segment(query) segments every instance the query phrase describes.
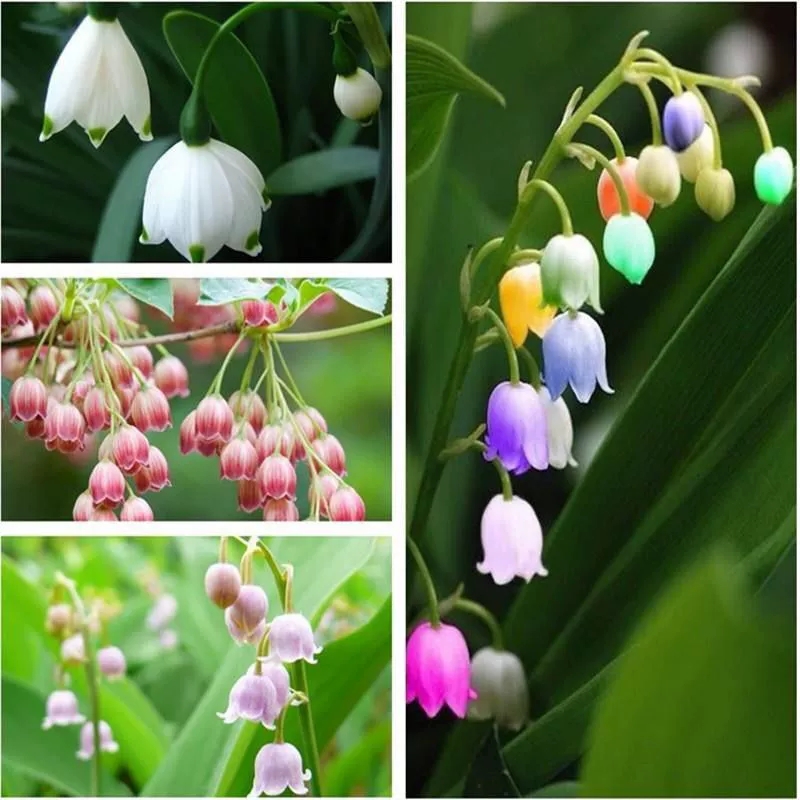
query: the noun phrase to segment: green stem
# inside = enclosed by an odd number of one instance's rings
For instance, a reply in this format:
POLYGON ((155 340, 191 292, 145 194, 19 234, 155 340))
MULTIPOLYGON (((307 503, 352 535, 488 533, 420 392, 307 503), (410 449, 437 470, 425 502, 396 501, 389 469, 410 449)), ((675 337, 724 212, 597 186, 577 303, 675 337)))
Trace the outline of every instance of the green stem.
POLYGON ((513 498, 513 490, 508 472, 498 458, 491 460, 497 471, 501 481, 502 489, 504 500, 509 501, 513 498))
POLYGON ((573 234, 572 222, 567 205, 559 191, 551 184, 547 180, 539 179, 535 177, 528 182, 524 191, 528 191, 528 187, 543 189, 551 198, 558 209, 562 223, 562 231, 564 235, 569 236, 573 234))
POLYGON ((252 375, 259 351, 259 347, 254 344, 252 347, 246 367, 244 371, 240 385, 240 391, 244 391, 250 387, 252 375))
POLYGON ((530 263, 534 261, 539 262, 542 256, 542 251, 537 249, 529 248, 525 249, 519 249, 512 254, 508 261, 508 266, 511 267, 530 263))
POLYGON ((633 57, 636 58, 642 57, 657 63, 663 68, 670 80, 671 87, 673 92, 676 96, 681 94, 683 90, 679 72, 667 58, 657 51, 650 48, 639 48, 634 52, 633 57))
POLYGON ((235 344, 229 350, 215 378, 212 382, 206 396, 221 392, 221 385, 226 371, 232 359, 242 342, 246 337, 246 332, 241 332, 235 344))
POLYGON ((651 124, 652 138, 652 142, 654 146, 658 146, 662 145, 662 137, 660 117, 656 100, 654 95, 648 84, 642 81, 637 81, 636 84, 644 99, 648 112, 651 124))
POLYGON ((526 362, 530 376, 532 385, 537 389, 541 387, 540 371, 538 363, 536 359, 530 351, 523 345, 517 348, 517 352, 521 354, 526 362))
POLYGON ((363 332, 378 328, 391 323, 393 315, 389 314, 382 317, 350 325, 332 329, 299 333, 277 333, 270 336, 274 342, 300 342, 319 341, 341 337, 363 332))
POLYGON ((374 4, 370 2, 346 2, 342 5, 354 23, 371 61, 376 69, 389 70, 391 63, 391 52, 374 4))
POLYGON ((520 382, 519 366, 515 348, 510 335, 505 325, 497 313, 487 306, 473 308, 472 316, 479 318, 484 316, 489 317, 505 347, 506 351, 509 369, 509 380, 514 386, 520 382))
POLYGON ((440 619, 438 607, 438 600, 434 584, 426 563, 417 545, 411 538, 407 537, 407 546, 413 557, 421 577, 425 586, 428 600, 429 618, 432 626, 437 628, 440 624, 440 619))
POLYGON ((452 606, 453 610, 460 610, 475 616, 483 621, 489 629, 491 634, 493 647, 498 650, 504 650, 503 635, 500 625, 496 617, 486 608, 482 605, 478 603, 459 596, 453 601, 452 606))
POLYGON ((603 131, 611 143, 615 153, 615 157, 618 162, 623 163, 626 157, 624 146, 614 127, 604 118, 595 114, 591 114, 587 119, 587 123, 592 125, 603 131))
POLYGON ((590 156, 603 166, 611 178, 614 184, 620 199, 621 212, 625 217, 631 213, 629 196, 617 166, 601 152, 592 146, 582 143, 573 143, 567 146, 567 151, 579 151, 590 156))
POLYGON ((311 771, 311 786, 312 794, 317 797, 323 797, 323 791, 321 781, 321 766, 312 712, 305 662, 301 660, 294 664, 292 668, 294 685, 306 698, 306 702, 302 703, 298 708, 303 739, 306 747, 306 762, 311 771))

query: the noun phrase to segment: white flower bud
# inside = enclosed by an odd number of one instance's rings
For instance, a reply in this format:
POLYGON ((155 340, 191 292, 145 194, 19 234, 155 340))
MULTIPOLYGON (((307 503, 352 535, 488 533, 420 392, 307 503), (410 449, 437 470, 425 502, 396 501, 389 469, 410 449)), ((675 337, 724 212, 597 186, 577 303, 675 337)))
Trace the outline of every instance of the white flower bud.
POLYGON ((685 150, 676 154, 681 174, 686 181, 694 183, 702 169, 711 166, 713 161, 714 147, 713 133, 706 123, 700 136, 685 150))
POLYGON ((359 67, 349 76, 337 75, 334 85, 334 99, 341 112, 346 117, 361 122, 366 122, 378 111, 382 98, 382 90, 375 78, 367 71, 359 67))
POLYGON ((475 720, 494 719, 499 726, 515 730, 522 728, 529 718, 529 697, 527 681, 523 665, 519 658, 511 652, 498 650, 492 647, 486 647, 477 651, 472 657, 470 683, 477 694, 477 699, 471 701, 468 710, 468 717, 475 720))

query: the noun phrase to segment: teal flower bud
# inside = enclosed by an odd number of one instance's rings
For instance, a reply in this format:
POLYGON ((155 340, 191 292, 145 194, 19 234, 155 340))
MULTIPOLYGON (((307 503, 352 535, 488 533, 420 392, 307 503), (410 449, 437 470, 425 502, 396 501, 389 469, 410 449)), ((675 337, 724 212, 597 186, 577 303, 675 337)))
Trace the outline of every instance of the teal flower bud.
POLYGON ((698 206, 715 221, 720 221, 731 212, 735 204, 735 188, 733 178, 730 172, 724 168, 718 169, 707 167, 700 172, 695 187, 695 196, 698 206))
POLYGON ((681 173, 677 157, 669 147, 664 145, 648 145, 641 152, 636 168, 636 181, 641 190, 661 206, 668 206, 675 202, 679 195, 681 186, 681 173))
POLYGON ((628 215, 616 214, 608 221, 603 238, 603 249, 604 255, 609 264, 634 284, 640 284, 653 264, 655 255, 655 244, 653 235, 646 221, 634 212, 628 215))
POLYGON ((794 174, 792 158, 786 149, 782 147, 777 147, 759 156, 754 169, 754 182, 757 196, 762 202, 773 205, 780 205, 791 191, 794 174))
POLYGON ((700 136, 685 150, 677 154, 677 158, 681 174, 686 181, 694 183, 704 167, 711 167, 713 163, 714 147, 714 138, 710 128, 706 123, 700 136))
POLYGON ((564 308, 576 310, 588 301, 595 310, 602 313, 599 298, 599 263, 597 255, 590 241, 582 234, 560 234, 551 238, 544 249, 541 260, 541 279, 544 304, 564 308))

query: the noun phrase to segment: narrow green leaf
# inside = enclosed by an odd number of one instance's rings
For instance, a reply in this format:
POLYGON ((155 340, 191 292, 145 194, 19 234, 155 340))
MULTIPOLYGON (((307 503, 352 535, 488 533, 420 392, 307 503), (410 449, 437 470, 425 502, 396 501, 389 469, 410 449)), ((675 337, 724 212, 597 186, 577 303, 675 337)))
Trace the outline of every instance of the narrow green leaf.
POLYGON ((502 755, 497 726, 493 726, 491 734, 487 736, 475 759, 471 763, 467 776, 464 788, 463 796, 482 798, 488 797, 495 798, 520 797, 520 793, 506 765, 502 755))
POLYGON ((409 181, 419 176, 433 160, 440 145, 457 96, 464 92, 475 93, 504 107, 505 99, 501 93, 466 67, 456 58, 439 46, 418 36, 407 35, 406 73, 407 119, 407 176, 409 181))
POLYGON ((145 278, 143 279, 117 279, 113 282, 134 298, 157 309, 172 319, 174 309, 172 288, 170 280, 165 278, 159 279, 145 278))
POLYGON ((382 753, 391 753, 392 731, 391 720, 385 720, 366 732, 355 744, 342 752, 326 765, 325 778, 325 791, 327 796, 336 797, 349 797, 354 795, 358 789, 363 791, 365 767, 380 758, 382 753))
POLYGON ((260 299, 265 297, 276 287, 274 283, 261 280, 234 279, 218 279, 206 278, 201 280, 199 305, 222 305, 248 299, 260 299))
MULTIPOLYGON (((204 85, 207 105, 220 136, 226 143, 242 151, 253 160, 264 176, 270 175, 281 162, 282 141, 279 119, 271 91, 261 71, 249 50, 233 33, 228 33, 217 44, 207 71, 204 85)), ((188 78, 192 81, 207 46, 220 27, 218 23, 201 15, 186 11, 175 11, 166 15, 163 23, 164 33, 172 51, 188 78)))
POLYGON ((146 184, 151 170, 155 163, 175 142, 175 137, 163 137, 141 145, 131 156, 118 177, 113 190, 106 203, 97 233, 92 254, 92 262, 122 263, 131 261, 134 245, 140 233, 142 224, 141 215, 146 184))
POLYGON ((359 146, 334 148, 300 156, 279 166, 266 180, 267 190, 270 195, 296 195, 322 192, 361 181, 374 179, 378 171, 379 154, 376 149, 359 146))

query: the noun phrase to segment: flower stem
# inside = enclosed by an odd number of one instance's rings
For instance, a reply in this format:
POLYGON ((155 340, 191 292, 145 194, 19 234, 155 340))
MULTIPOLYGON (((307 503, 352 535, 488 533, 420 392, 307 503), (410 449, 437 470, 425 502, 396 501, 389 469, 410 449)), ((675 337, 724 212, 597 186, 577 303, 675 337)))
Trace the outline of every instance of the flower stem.
POLYGON ((494 458, 492 462, 497 470, 502 486, 502 492, 504 500, 509 501, 513 498, 513 489, 511 483, 509 474, 498 458, 494 458))
POLYGON ((620 199, 621 212, 624 216, 628 216, 631 212, 630 205, 630 199, 618 169, 616 165, 601 152, 592 146, 582 143, 572 143, 567 146, 567 152, 582 152, 590 156, 603 166, 611 178, 614 184, 620 199))
POLYGON ((299 706, 298 710, 300 718, 301 729, 306 749, 306 760, 311 771, 311 784, 312 794, 317 797, 323 797, 323 792, 321 782, 321 767, 312 712, 305 663, 301 660, 294 664, 292 668, 294 685, 306 697, 306 701, 299 706))
POLYGON ((592 125, 603 131, 610 141, 614 150, 616 160, 621 163, 624 162, 626 156, 624 146, 614 127, 604 118, 595 114, 591 114, 587 119, 587 123, 592 125))
POLYGON ((637 81, 636 84, 644 99, 648 112, 650 118, 652 135, 652 142, 654 146, 658 146, 662 145, 662 138, 660 118, 657 104, 653 93, 648 84, 642 81, 637 81))
POLYGON ((538 362, 531 352, 523 345, 517 348, 517 352, 521 354, 527 365, 531 381, 534 388, 539 389, 541 385, 540 372, 538 362))
POLYGON ((429 618, 433 627, 438 627, 440 623, 440 619, 438 607, 438 600, 434 584, 426 563, 416 543, 409 537, 407 537, 407 546, 415 561, 421 577, 425 586, 428 599, 429 618))
POLYGON ((453 610, 458 610, 463 611, 479 618, 486 624, 491 633, 493 647, 498 650, 504 650, 502 630, 496 617, 486 608, 482 605, 478 603, 459 596, 454 601, 452 605, 453 610))
POLYGON ((565 201, 559 191, 551 184, 545 180, 534 178, 528 182, 526 187, 537 187, 543 189, 551 198, 558 209, 562 223, 562 233, 567 236, 573 235, 573 228, 570 214, 565 201))
POLYGON ((342 337, 375 329, 391 323, 393 315, 390 314, 363 322, 332 329, 299 333, 281 333, 271 334, 274 342, 298 342, 319 341, 342 337))
POLYGON ((215 392, 220 393, 222 381, 229 365, 240 345, 247 335, 243 331, 239 336, 236 342, 230 349, 226 355, 224 360, 215 378, 212 382, 207 393, 207 397, 215 392))
POLYGON ((496 312, 487 306, 480 306, 473 309, 471 316, 478 318, 485 316, 489 317, 505 347, 509 366, 509 378, 511 383, 515 385, 519 383, 520 379, 519 368, 516 352, 512 339, 505 325, 496 312))

